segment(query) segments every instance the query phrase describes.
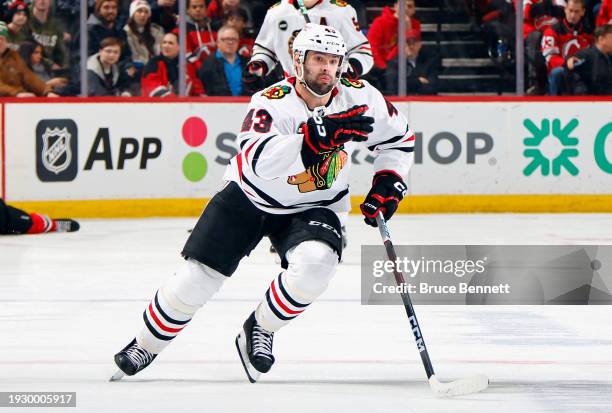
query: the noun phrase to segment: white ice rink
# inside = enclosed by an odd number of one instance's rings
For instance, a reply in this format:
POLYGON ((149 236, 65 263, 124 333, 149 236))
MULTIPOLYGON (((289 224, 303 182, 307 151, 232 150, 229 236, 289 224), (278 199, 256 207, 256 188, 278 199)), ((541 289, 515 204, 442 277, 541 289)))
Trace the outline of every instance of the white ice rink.
MULTIPOLYGON (((256 384, 248 383, 234 347, 234 339, 243 322, 262 297, 272 277, 279 271, 265 241, 244 261, 216 298, 201 310, 181 335, 143 373, 114 384, 107 381, 115 369, 112 356, 133 338, 142 325, 143 308, 159 286, 181 263, 179 252, 196 219, 85 220, 79 233, 35 236, 5 236, 0 238, 0 391, 77 391, 77 408, 65 409, 70 412, 280 412, 287 413, 320 412, 510 413, 527 412, 612 412, 612 308, 608 306, 416 306, 417 314, 439 379, 449 380, 476 373, 488 374, 492 386, 483 393, 451 399, 435 399, 430 391, 402 306, 360 306, 359 244, 379 244, 378 230, 365 226, 358 216, 352 216, 348 227, 350 243, 334 280, 325 294, 302 315, 275 335, 276 366, 256 384)), ((612 244, 612 215, 435 215, 394 217, 389 224, 396 244, 612 244)))

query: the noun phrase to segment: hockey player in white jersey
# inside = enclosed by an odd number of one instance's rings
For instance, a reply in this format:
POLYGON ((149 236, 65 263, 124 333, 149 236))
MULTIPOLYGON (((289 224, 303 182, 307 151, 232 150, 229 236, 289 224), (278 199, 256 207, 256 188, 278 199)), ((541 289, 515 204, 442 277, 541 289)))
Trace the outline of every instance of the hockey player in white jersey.
POLYGON ((369 42, 360 29, 355 9, 343 0, 303 0, 306 17, 302 14, 297 0, 282 0, 269 9, 254 45, 253 54, 246 71, 245 82, 263 87, 263 76, 270 74, 276 65, 280 64, 286 76, 295 75, 293 63, 292 44, 297 34, 306 24, 306 19, 315 24, 328 25, 337 29, 345 40, 347 47, 348 60, 345 65, 345 69, 349 78, 358 78, 369 72, 373 66, 373 57, 369 42))
POLYGON ((366 81, 339 79, 346 61, 346 47, 339 31, 327 26, 308 24, 294 40, 294 63, 296 76, 282 81, 252 97, 239 137, 240 153, 233 158, 227 168, 224 188, 214 196, 199 219, 182 252, 186 260, 184 266, 159 289, 143 313, 144 326, 138 334, 114 359, 119 369, 112 379, 135 374, 150 364, 234 272, 240 262, 267 235, 282 258, 282 269, 274 278, 259 304, 246 320, 234 343, 249 380, 253 383, 274 364, 273 337, 278 330, 305 311, 310 304, 325 291, 341 257, 342 247, 338 215, 350 209, 348 179, 352 152, 361 144, 376 154, 372 186, 361 207, 366 223, 375 226, 375 217, 380 212, 389 220, 407 191, 404 180, 413 161, 414 135, 403 115, 366 81))

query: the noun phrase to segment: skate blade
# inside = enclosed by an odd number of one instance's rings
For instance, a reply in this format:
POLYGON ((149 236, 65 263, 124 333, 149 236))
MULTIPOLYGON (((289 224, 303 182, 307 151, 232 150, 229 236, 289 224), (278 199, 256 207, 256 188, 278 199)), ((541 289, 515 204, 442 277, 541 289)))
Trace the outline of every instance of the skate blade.
POLYGON ((236 338, 235 342, 238 353, 243 367, 248 378, 251 383, 255 383, 260 377, 261 373, 254 368, 250 363, 246 347, 246 338, 242 331, 236 338))
POLYGON ((121 380, 125 375, 125 374, 123 371, 119 370, 117 372, 112 375, 109 381, 112 382, 121 380))

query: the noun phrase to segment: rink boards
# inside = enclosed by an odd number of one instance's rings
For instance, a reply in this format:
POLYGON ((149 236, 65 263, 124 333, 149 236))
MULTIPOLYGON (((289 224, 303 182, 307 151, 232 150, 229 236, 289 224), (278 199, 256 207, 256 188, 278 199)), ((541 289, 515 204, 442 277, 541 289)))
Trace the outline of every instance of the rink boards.
MULTIPOLYGON (((103 100, 4 100, 2 106, 2 196, 20 206, 48 210, 53 213, 87 217, 137 216, 182 216, 197 215, 206 201, 219 189, 227 163, 239 150, 236 140, 246 111, 247 99, 206 99, 192 100, 103 100)), ((612 99, 590 101, 586 99, 542 101, 515 98, 495 99, 422 98, 393 101, 396 108, 405 115, 416 134, 415 161, 408 180, 410 199, 400 205, 400 212, 612 212, 612 99)), ((355 207, 370 188, 373 157, 364 146, 353 152, 351 171, 352 202, 355 207)))

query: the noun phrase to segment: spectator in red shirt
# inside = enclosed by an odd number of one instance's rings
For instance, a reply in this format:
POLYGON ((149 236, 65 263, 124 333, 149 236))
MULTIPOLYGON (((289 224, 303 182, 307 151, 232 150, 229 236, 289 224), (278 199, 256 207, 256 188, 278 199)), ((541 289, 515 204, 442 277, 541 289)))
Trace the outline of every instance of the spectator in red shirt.
POLYGON ((549 94, 554 95, 558 95, 564 93, 565 71, 564 65, 567 59, 572 56, 579 50, 589 47, 593 41, 592 29, 584 18, 586 10, 584 0, 569 0, 564 10, 565 18, 560 22, 549 28, 544 31, 542 42, 542 53, 546 61, 549 75, 549 94))
MULTIPOLYGON (((206 6, 204 0, 187 0, 187 15, 188 15, 186 28, 187 32, 186 49, 188 62, 194 66, 194 74, 200 68, 201 64, 205 59, 216 51, 216 46, 217 33, 212 30, 210 20, 207 16, 206 6)), ((178 28, 173 31, 178 35, 178 28)))
MULTIPOLYGON (((179 46, 178 35, 172 32, 164 35, 161 46, 161 55, 152 57, 145 66, 141 83, 142 89, 142 96, 157 97, 175 96, 178 94, 179 64, 178 58, 179 54, 179 46)), ((192 65, 187 64, 187 96, 200 96, 204 94, 204 89, 201 82, 196 75, 192 65)))
POLYGON ((544 30, 557 23, 563 18, 564 12, 565 0, 525 0, 524 5, 524 18, 523 22, 525 45, 525 51, 527 66, 528 89, 526 94, 533 95, 540 95, 545 94, 547 77, 546 63, 542 54, 541 47, 541 43, 544 30))
POLYGON ((525 0, 523 6, 523 25, 524 31, 523 35, 526 39, 529 34, 535 31, 541 33, 547 28, 559 22, 559 21, 563 16, 563 8, 566 4, 565 0, 525 0))
MULTIPOLYGON (((368 32, 368 39, 371 45, 374 61, 374 66, 379 69, 386 69, 388 61, 392 59, 394 50, 397 46, 398 41, 397 37, 398 33, 398 17, 401 0, 397 0, 392 8, 388 7, 384 7, 380 16, 376 17, 373 21, 368 32)), ((420 37, 421 31, 421 23, 414 17, 416 10, 415 0, 405 0, 405 9, 406 31, 413 30, 417 32, 420 37)))
POLYGON ((602 0, 600 8, 596 18, 595 25, 600 26, 608 24, 612 24, 612 0, 602 0))

